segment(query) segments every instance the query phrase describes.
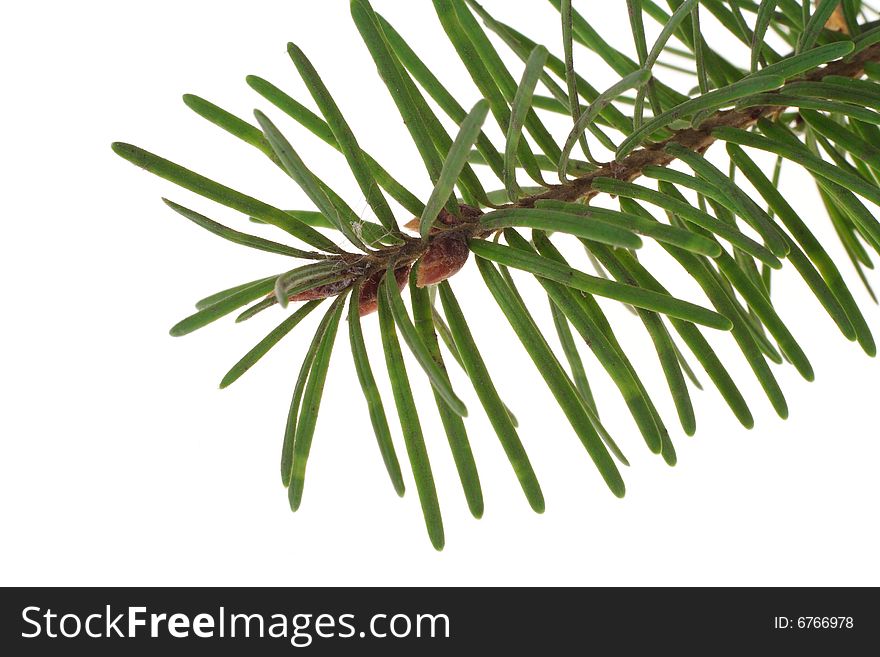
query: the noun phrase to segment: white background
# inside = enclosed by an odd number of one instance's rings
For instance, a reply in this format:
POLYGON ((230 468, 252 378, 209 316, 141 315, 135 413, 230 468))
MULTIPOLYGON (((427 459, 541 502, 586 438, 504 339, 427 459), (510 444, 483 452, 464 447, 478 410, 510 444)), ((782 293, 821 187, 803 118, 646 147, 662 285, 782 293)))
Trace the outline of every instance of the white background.
MULTIPOLYGON (((284 208, 310 208, 304 195, 261 155, 192 114, 178 98, 195 92, 249 119, 256 106, 278 121, 313 168, 363 213, 367 207, 341 157, 260 99, 244 83, 245 74, 260 74, 303 100, 308 96, 284 50, 294 39, 316 63, 366 149, 424 199, 431 189, 418 157, 342 2, 152 2, 18 3, 6 7, 0 29, 3 68, 2 143, 3 234, 0 241, 3 288, 0 495, 0 580, 3 584, 206 585, 631 585, 843 585, 878 584, 878 365, 842 338, 789 266, 775 282, 778 308, 812 358, 818 381, 808 385, 789 368, 776 368, 793 410, 790 421, 777 420, 729 336, 711 335, 756 414, 756 430, 741 429, 714 390, 694 393, 699 427, 696 438, 683 437, 649 342, 639 322, 611 303, 605 306, 672 430, 681 462, 673 470, 648 453, 612 386, 587 356, 605 422, 632 461, 624 501, 610 495, 471 265, 453 281, 504 398, 520 418, 522 436, 548 499, 544 516, 531 513, 473 393, 456 373, 456 384, 472 410, 468 425, 485 492, 486 514, 480 522, 469 517, 428 387, 411 365, 444 514, 448 547, 437 554, 427 542, 411 477, 405 499, 397 499, 385 475, 352 367, 343 324, 313 447, 303 505, 292 515, 278 475, 278 456, 289 395, 318 312, 229 390, 216 389, 224 372, 284 316, 278 308, 240 326, 227 319, 185 338, 171 339, 167 330, 206 294, 289 267, 283 258, 228 244, 174 215, 158 200, 162 194, 245 230, 244 218, 154 178, 112 155, 112 140, 134 142, 284 208)), ((429 2, 375 1, 468 108, 479 97, 444 37, 429 2)), ((880 317, 848 265, 808 178, 788 167, 781 188, 832 251, 876 330, 880 317)), ((559 53, 558 15, 547 2, 486 0, 487 7, 559 53)), ((608 40, 632 52, 623 2, 574 4, 602 7, 603 16, 592 15, 608 40)), ((701 300, 674 265, 656 258, 662 278, 679 293, 701 300)), ((578 50, 579 68, 599 88, 613 81, 604 66, 578 50)), ((392 409, 373 317, 365 323, 373 363, 392 409)), ((520 276, 531 305, 547 331, 553 333, 538 287, 520 276)), ((562 117, 549 121, 561 139, 566 130, 562 117)), ((392 416, 401 462, 406 454, 392 416)), ((731 45, 730 57, 746 57, 745 49, 731 45)), ((517 78, 522 65, 509 58, 517 78)))

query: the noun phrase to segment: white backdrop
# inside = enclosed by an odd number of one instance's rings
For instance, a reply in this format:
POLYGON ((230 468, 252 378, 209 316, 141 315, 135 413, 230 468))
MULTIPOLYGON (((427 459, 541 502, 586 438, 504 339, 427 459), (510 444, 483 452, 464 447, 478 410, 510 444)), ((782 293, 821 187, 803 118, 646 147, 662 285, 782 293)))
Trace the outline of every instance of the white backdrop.
MULTIPOLYGON (((520 418, 522 436, 548 500, 544 516, 530 512, 494 435, 466 381, 455 379, 471 410, 468 426, 487 501, 483 520, 469 517, 430 391, 412 367, 444 515, 448 547, 436 554, 426 538, 411 476, 406 497, 398 500, 386 478, 353 370, 345 335, 341 332, 315 437, 302 508, 292 515, 278 475, 278 456, 291 389, 318 312, 229 390, 216 389, 222 374, 283 317, 278 308, 240 326, 227 319, 185 338, 171 339, 167 330, 204 295, 287 267, 280 257, 227 244, 176 216, 158 200, 165 195, 245 230, 243 218, 154 178, 112 155, 112 140, 133 142, 282 207, 309 208, 306 197, 260 154, 197 117, 179 101, 182 93, 197 93, 249 119, 256 106, 278 121, 313 168, 362 213, 367 206, 339 155, 271 108, 244 84, 245 74, 259 74, 304 100, 308 96, 284 50, 294 39, 316 64, 366 149, 423 198, 430 188, 412 144, 353 26, 346 1, 151 2, 17 3, 6 8, 0 30, 4 82, 2 158, 3 214, 2 413, 0 584, 381 585, 879 584, 877 364, 844 340, 788 265, 775 283, 779 309, 812 358, 818 381, 807 385, 790 368, 778 369, 793 415, 786 423, 776 418, 731 340, 713 340, 749 400, 758 425, 751 433, 739 427, 715 391, 694 392, 699 429, 696 438, 683 437, 646 335, 636 319, 608 303, 609 313, 672 430, 680 461, 673 470, 648 453, 616 392, 588 356, 604 421, 632 461, 625 500, 612 498, 471 265, 453 281, 504 398, 520 418)), ((439 27, 429 2, 376 1, 375 6, 395 24, 468 108, 479 98, 439 27)), ((837 244, 809 178, 788 167, 781 189, 830 247, 876 330, 880 319, 837 244)), ((558 15, 547 2, 486 0, 487 7, 560 53, 558 15)), ((605 38, 631 52, 624 2, 602 3, 605 38)), ((392 408, 373 316, 364 327, 389 412, 392 408)), ((581 70, 599 88, 613 80, 584 52, 577 51, 581 70)), ((539 288, 519 278, 546 331, 553 329, 539 288)), ((665 260, 665 281, 684 295, 694 290, 665 260)), ((398 454, 406 456, 392 416, 398 454)))

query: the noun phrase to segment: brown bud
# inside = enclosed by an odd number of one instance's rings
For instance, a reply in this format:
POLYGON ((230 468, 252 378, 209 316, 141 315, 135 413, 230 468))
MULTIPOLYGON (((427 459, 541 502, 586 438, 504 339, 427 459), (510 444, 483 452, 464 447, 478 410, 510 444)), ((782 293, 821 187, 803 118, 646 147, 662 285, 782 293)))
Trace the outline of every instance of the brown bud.
MULTIPOLYGON (((360 290, 359 301, 359 315, 362 317, 376 311, 378 307, 378 299, 379 287, 385 275, 385 270, 379 270, 365 280, 360 290)), ((401 291, 407 283, 411 266, 407 265, 402 267, 397 268, 394 273, 398 287, 401 291)))
POLYGON ((449 278, 458 272, 466 264, 469 254, 469 250, 466 237, 463 233, 457 231, 440 235, 434 238, 426 252, 419 261, 416 283, 418 287, 424 287, 438 283, 449 278))
MULTIPOLYGON (((849 34, 849 32, 842 6, 839 5, 834 11, 826 23, 825 27, 830 30, 840 32, 845 34, 849 34)), ((818 6, 821 0, 814 0, 814 4, 818 6)))
POLYGON ((355 276, 319 286, 291 296, 288 298, 292 302, 318 300, 338 295, 350 286, 355 281, 355 276))
MULTIPOLYGON (((466 223, 476 223, 483 214, 481 210, 472 206, 460 203, 459 208, 461 214, 460 218, 449 213, 446 209, 442 209, 438 215, 435 223, 450 227, 466 223)), ((411 231, 420 232, 420 218, 414 218, 403 226, 411 231)), ((437 229, 432 226, 431 234, 437 233, 437 229)))

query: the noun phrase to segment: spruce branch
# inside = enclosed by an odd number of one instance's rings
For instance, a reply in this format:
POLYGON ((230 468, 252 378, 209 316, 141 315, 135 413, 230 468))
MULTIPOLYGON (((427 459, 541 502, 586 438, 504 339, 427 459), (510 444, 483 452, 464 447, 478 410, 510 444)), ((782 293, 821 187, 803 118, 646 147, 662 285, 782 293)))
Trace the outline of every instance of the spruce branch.
POLYGON ((423 163, 430 192, 421 196, 408 189, 362 147, 318 70, 300 47, 289 43, 288 54, 319 113, 259 76, 248 76, 246 83, 264 99, 342 155, 376 221, 363 220, 328 183, 317 177, 273 119, 256 109, 253 124, 196 95, 183 96, 188 108, 264 155, 303 190, 315 209, 282 210, 133 145, 113 144, 119 156, 196 194, 250 217, 259 227, 280 229, 306 249, 236 230, 171 200, 164 201, 174 212, 228 242, 292 258, 292 268, 207 296, 170 333, 182 336, 235 312, 240 323, 278 306, 302 304, 234 365, 220 383, 224 388, 240 378, 320 305, 329 303, 308 348, 293 390, 282 444, 281 473, 293 511, 303 502, 307 464, 339 326, 346 313, 352 357, 381 458, 395 491, 403 496, 406 486, 360 319, 377 311, 386 371, 429 538, 438 550, 446 543, 440 506, 412 384, 416 373, 429 383, 470 513, 481 518, 484 508, 482 486, 464 421, 468 411, 459 382, 447 366, 441 343, 474 389, 531 509, 542 513, 546 502, 510 409, 504 404, 450 281, 472 259, 491 295, 612 494, 623 497, 626 488, 618 466, 630 462, 603 422, 592 391, 595 379, 580 357, 579 348, 588 347, 623 399, 645 446, 673 466, 677 459, 670 430, 597 299, 622 302, 645 327, 685 435, 697 433, 697 410, 687 382, 702 391, 685 347, 743 427, 755 425, 747 400, 702 330, 728 332, 775 411, 786 418, 790 408, 772 368, 789 364, 806 380, 814 379, 812 362, 774 303, 773 273, 789 262, 844 337, 874 356, 877 348, 869 326, 833 257, 777 188, 782 166, 797 165, 811 176, 847 256, 873 299, 867 274, 880 247, 880 100, 880 24, 867 20, 878 13, 860 1, 806 0, 668 0, 669 12, 651 0, 626 1, 636 60, 606 40, 569 0, 549 0, 559 15, 563 57, 492 16, 477 0, 432 0, 439 23, 482 98, 469 112, 396 28, 365 0, 351 0, 351 17, 423 163), (676 297, 635 254, 649 239, 661 247, 704 292, 709 307, 676 297), (534 277, 546 294, 563 358, 557 355, 516 286, 513 270, 534 277), (619 78, 608 90, 595 89, 577 70, 576 45, 594 51, 619 78), (743 53, 717 51, 702 33, 710 23, 740 42, 743 53), (579 243, 596 276, 568 261, 555 244, 559 238, 579 243), (546 127, 546 111, 567 115, 572 128, 561 140, 546 127), (694 87, 685 94, 663 80, 665 70, 689 73, 694 87), (523 61, 519 73, 506 66, 490 32, 523 61), (717 142, 725 142, 729 167, 721 168, 703 156, 717 142), (753 156, 754 150, 773 154, 776 166, 768 174, 753 156), (474 168, 483 166, 501 187, 488 192, 474 168), (505 143, 496 146, 484 130, 488 120, 500 127, 505 143), (600 193, 617 201, 616 208, 598 207, 590 202, 600 193), (648 43, 645 19, 659 23, 659 37, 648 43), (594 141, 615 154, 609 162, 596 159, 594 141), (437 109, 459 126, 448 134, 437 109), (403 344, 414 359, 412 369, 403 360, 403 344), (397 217, 392 201, 413 219, 397 217))

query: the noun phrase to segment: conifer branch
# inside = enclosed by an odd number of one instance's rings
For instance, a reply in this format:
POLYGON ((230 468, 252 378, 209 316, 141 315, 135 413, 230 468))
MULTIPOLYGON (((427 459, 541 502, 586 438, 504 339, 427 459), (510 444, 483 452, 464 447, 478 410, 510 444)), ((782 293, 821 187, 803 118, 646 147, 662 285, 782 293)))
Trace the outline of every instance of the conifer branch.
POLYGON ((836 262, 777 187, 783 163, 798 165, 811 176, 851 265, 875 301, 868 274, 880 245, 880 50, 880 14, 860 0, 736 0, 668 0, 669 12, 652 0, 626 0, 637 61, 609 42, 568 0, 548 0, 560 15, 563 58, 496 19, 475 0, 432 0, 440 25, 482 98, 468 112, 399 32, 365 0, 351 0, 351 17, 424 165, 431 193, 415 195, 363 149, 316 67, 295 43, 287 51, 320 115, 275 85, 254 75, 246 79, 253 91, 341 154, 377 221, 365 220, 310 168, 272 118, 257 109, 254 124, 194 95, 183 96, 190 109, 262 154, 305 192, 315 209, 285 211, 130 144, 112 145, 119 156, 195 194, 243 214, 265 229, 279 229, 306 249, 236 230, 171 200, 165 202, 176 213, 228 242, 292 258, 292 268, 209 295, 170 334, 183 336, 235 312, 242 323, 276 306, 302 304, 232 367, 220 387, 236 381, 325 301, 329 304, 312 338, 294 386, 282 442, 281 475, 294 511, 304 499, 306 467, 345 302, 352 355, 381 460, 398 495, 407 487, 359 318, 377 311, 382 350, 406 452, 430 541, 439 550, 446 543, 439 501, 412 384, 417 373, 430 385, 470 512, 480 518, 484 504, 478 468, 469 444, 463 388, 443 357, 447 353, 476 394, 532 510, 544 511, 544 494, 518 434, 518 421, 502 400, 450 281, 470 260, 610 492, 622 497, 626 489, 618 465, 630 465, 593 397, 594 377, 580 357, 579 348, 588 347, 621 395, 644 444, 671 466, 677 458, 672 436, 649 391, 597 298, 620 301, 645 327, 684 433, 695 434, 698 414, 687 382, 702 390, 689 359, 693 357, 744 428, 755 424, 747 399, 702 331, 727 331, 777 415, 787 417, 790 408, 772 368, 790 363, 806 381, 815 377, 808 355, 773 303, 773 272, 790 263, 842 335, 873 357, 877 350, 871 329, 836 262), (674 296, 635 254, 647 239, 659 245, 704 292, 708 307, 674 296), (547 295, 563 358, 558 357, 516 286, 512 270, 534 277, 547 295), (577 72, 576 43, 594 52, 619 76, 617 82, 602 92, 577 72), (748 50, 740 67, 710 45, 703 32, 710 19, 748 50), (556 248, 556 238, 579 242, 597 275, 582 271, 556 248), (661 69, 693 72, 693 89, 685 94, 662 81, 661 69), (524 62, 519 80, 504 62, 483 24, 524 62), (546 111, 564 114, 573 125, 560 143, 545 125, 546 111), (719 140, 727 144, 728 172, 702 156, 719 140), (756 149, 776 156, 774 171, 766 173, 750 153, 756 149), (495 121, 506 141, 499 147, 483 131, 486 121, 495 121), (502 187, 487 192, 476 166, 485 166, 502 187), (662 26, 653 47, 646 39, 646 16, 662 26), (590 151, 594 140, 616 155, 601 163, 590 151), (589 203, 598 193, 616 197, 616 210, 589 203), (435 106, 460 127, 449 135, 435 106), (413 219, 396 217, 391 199, 413 219), (413 357, 411 368, 403 359, 403 344, 413 357))

